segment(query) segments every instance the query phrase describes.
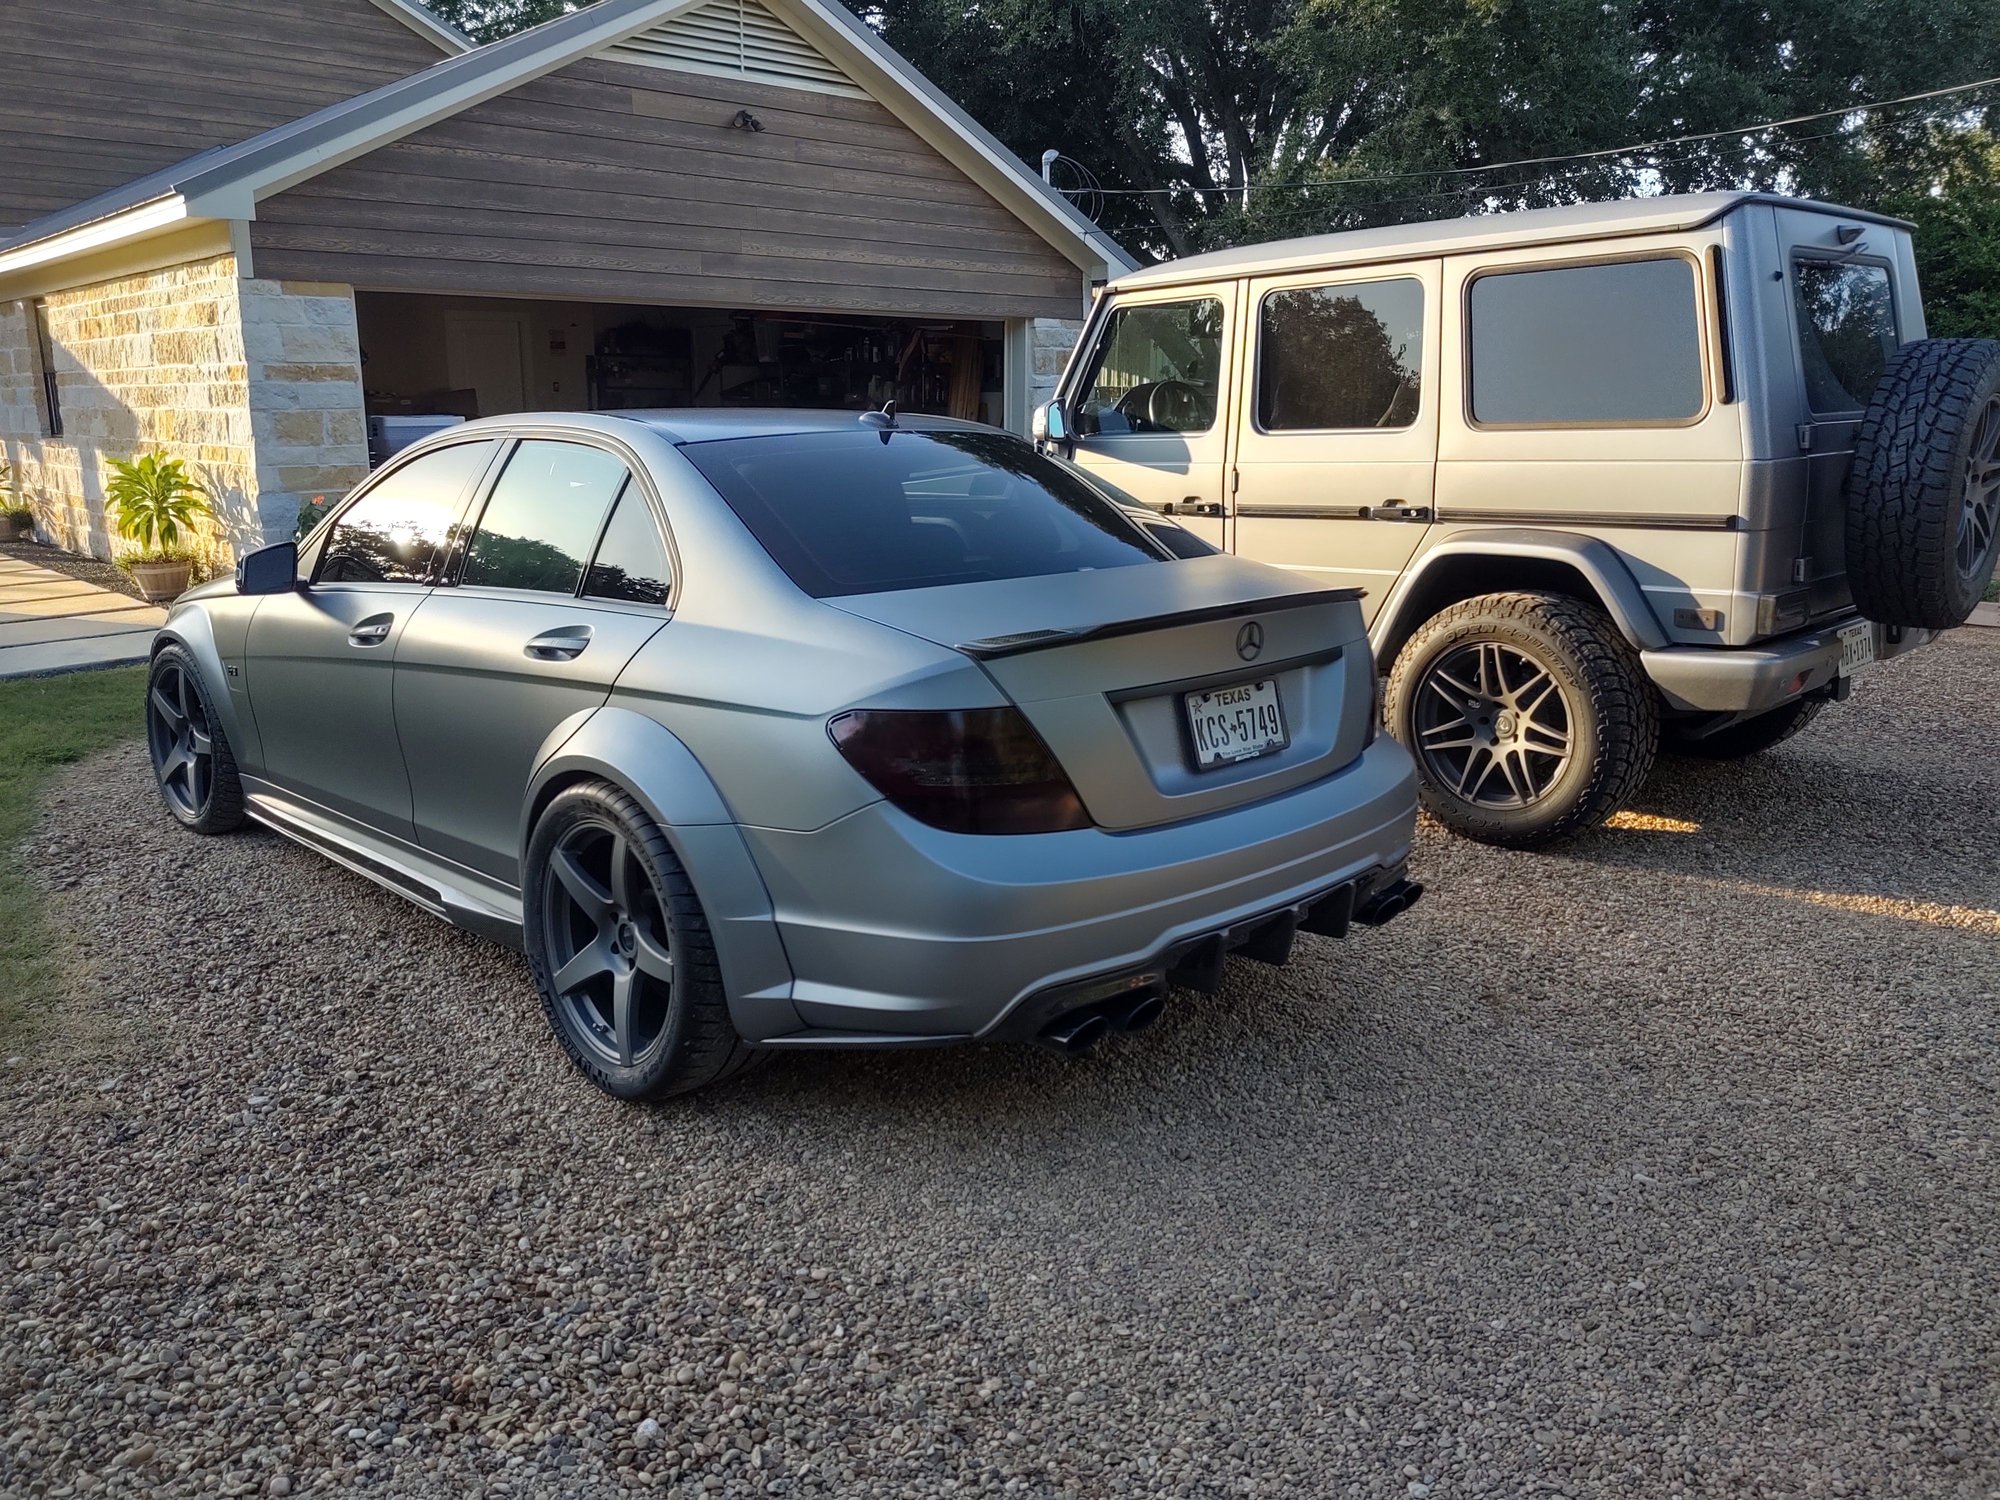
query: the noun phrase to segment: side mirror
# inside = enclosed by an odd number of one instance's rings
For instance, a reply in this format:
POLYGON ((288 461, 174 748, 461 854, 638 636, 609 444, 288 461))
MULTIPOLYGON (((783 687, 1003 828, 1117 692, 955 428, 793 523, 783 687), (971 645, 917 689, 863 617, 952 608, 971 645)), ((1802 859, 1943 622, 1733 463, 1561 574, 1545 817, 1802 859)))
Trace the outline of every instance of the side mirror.
POLYGON ((1059 400, 1053 400, 1035 409, 1031 421, 1033 435, 1037 440, 1066 445, 1073 442, 1074 435, 1063 403, 1059 400))
POLYGON ((271 595, 293 592, 297 586, 298 550, 295 542, 288 541, 259 549, 242 556, 236 564, 235 579, 237 593, 247 595, 271 595))

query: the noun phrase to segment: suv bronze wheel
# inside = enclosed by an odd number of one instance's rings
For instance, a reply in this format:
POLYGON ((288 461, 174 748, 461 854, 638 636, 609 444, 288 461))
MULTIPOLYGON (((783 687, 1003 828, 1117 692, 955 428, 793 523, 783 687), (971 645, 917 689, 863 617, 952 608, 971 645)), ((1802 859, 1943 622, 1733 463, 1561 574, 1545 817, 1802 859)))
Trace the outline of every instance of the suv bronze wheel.
POLYGON ((1564 596, 1523 593, 1482 596, 1450 607, 1423 624, 1399 654, 1391 674, 1386 705, 1388 726, 1417 761, 1421 799, 1427 811, 1452 830, 1481 841, 1516 847, 1543 845, 1600 822, 1630 799, 1651 768, 1660 739, 1655 701, 1636 656, 1602 611, 1564 596))

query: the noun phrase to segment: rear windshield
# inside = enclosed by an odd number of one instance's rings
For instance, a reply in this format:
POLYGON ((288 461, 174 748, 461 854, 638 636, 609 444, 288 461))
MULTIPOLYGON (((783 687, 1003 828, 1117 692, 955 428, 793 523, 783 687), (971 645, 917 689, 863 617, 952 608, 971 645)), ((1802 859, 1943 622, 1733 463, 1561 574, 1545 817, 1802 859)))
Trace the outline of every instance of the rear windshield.
POLYGON ((1793 261, 1793 280, 1801 355, 1809 404, 1814 413, 1844 413, 1864 410, 1898 342, 1889 270, 1884 266, 1865 262, 1843 262, 1799 256, 1793 261))
POLYGON ((819 598, 1120 567, 1166 560, 1121 511, 1077 477, 1013 438, 998 434, 909 430, 889 432, 858 426, 851 432, 818 432, 687 444, 681 450, 716 488, 767 551, 803 591, 819 598))

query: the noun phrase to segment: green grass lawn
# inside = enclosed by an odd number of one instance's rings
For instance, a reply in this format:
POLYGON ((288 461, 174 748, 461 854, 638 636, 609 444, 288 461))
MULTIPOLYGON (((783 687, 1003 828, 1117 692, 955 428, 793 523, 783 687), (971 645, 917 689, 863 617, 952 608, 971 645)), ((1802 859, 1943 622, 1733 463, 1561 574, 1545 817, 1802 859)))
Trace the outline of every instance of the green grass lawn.
POLYGON ((26 877, 13 850, 30 828, 41 786, 58 769, 105 748, 141 736, 145 668, 135 667, 0 682, 0 914, 0 1047, 24 1036, 59 980, 53 952, 53 938, 43 919, 39 891, 26 877))

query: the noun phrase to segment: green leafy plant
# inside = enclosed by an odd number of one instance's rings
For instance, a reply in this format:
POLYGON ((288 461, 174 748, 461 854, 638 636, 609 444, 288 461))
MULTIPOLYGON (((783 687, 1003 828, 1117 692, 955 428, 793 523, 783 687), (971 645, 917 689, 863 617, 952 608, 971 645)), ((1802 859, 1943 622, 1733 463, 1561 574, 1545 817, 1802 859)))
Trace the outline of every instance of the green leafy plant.
POLYGON ((26 497, 17 487, 16 472, 12 464, 4 458, 0 458, 0 516, 19 518, 32 523, 33 510, 26 497))
POLYGON ((151 452, 129 461, 111 460, 112 477, 106 488, 106 499, 113 511, 118 534, 139 544, 140 554, 134 561, 166 560, 179 555, 184 539, 190 539, 198 518, 211 511, 201 486, 186 472, 183 461, 151 452))

